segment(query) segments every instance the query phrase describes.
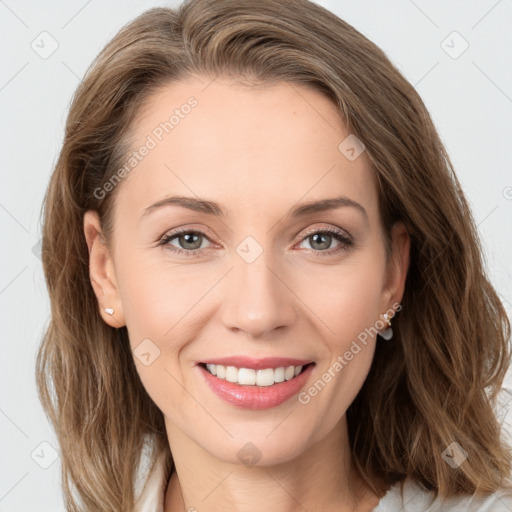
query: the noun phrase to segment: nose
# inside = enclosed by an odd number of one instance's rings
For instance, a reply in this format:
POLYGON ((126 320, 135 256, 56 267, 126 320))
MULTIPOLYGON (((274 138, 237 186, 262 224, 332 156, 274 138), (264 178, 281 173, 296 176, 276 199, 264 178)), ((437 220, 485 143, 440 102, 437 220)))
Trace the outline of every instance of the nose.
POLYGON ((270 338, 278 330, 282 331, 288 326, 293 325, 297 314, 297 299, 289 287, 285 273, 280 265, 272 259, 270 250, 264 250, 252 263, 235 254, 233 269, 226 277, 221 317, 223 323, 226 328, 239 334, 241 332, 252 338, 270 338))

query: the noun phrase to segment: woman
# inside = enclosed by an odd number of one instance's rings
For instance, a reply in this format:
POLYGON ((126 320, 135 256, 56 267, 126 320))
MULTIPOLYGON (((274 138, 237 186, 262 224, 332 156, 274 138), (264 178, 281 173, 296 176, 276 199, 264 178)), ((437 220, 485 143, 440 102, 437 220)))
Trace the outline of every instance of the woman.
POLYGON ((152 8, 122 29, 98 56, 78 89, 70 109, 64 142, 45 200, 43 262, 52 304, 52 319, 38 355, 37 375, 40 397, 54 425, 61 446, 64 493, 68 510, 164 511, 343 510, 497 510, 502 503, 512 508, 510 448, 503 440, 493 408, 510 360, 510 327, 503 306, 485 274, 474 222, 450 161, 420 97, 379 49, 344 21, 312 2, 192 0, 175 9, 152 8))

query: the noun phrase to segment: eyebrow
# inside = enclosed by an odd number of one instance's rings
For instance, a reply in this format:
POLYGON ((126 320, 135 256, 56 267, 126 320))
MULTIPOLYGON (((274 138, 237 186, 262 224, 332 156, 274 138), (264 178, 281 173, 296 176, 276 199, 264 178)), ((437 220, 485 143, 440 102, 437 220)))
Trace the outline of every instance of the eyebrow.
MULTIPOLYGON (((225 216, 225 213, 220 205, 216 202, 203 199, 184 196, 172 196, 163 199, 146 208, 143 213, 143 216, 147 215, 152 212, 165 206, 174 205, 189 209, 198 212, 216 216, 225 216)), ((323 211, 330 210, 342 207, 353 207, 360 211, 367 221, 368 216, 364 207, 357 202, 345 196, 337 196, 337 197, 304 203, 289 210, 286 216, 296 217, 300 217, 323 211)))

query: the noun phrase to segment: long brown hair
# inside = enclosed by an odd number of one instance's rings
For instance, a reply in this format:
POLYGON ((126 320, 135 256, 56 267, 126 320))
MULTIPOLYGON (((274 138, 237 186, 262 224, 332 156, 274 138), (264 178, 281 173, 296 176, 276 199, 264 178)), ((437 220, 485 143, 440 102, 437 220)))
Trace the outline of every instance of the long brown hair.
POLYGON ((237 76, 261 84, 283 81, 311 86, 331 99, 341 114, 349 131, 363 141, 379 186, 379 206, 388 241, 393 222, 403 221, 411 237, 411 257, 401 311, 394 321, 394 341, 378 345, 368 378, 347 412, 350 443, 357 469, 369 485, 378 493, 409 476, 440 497, 492 492, 509 484, 512 456, 500 433, 500 426, 494 414, 496 397, 510 361, 510 324, 501 302, 486 276, 474 220, 443 144, 419 95, 376 45, 328 10, 306 0, 287 1, 191 0, 176 8, 152 8, 122 28, 95 59, 74 95, 66 125, 64 142, 45 197, 42 257, 51 303, 51 321, 38 352, 36 372, 39 395, 60 442, 64 497, 69 511, 79 510, 79 500, 87 510, 131 511, 133 507, 134 481, 145 439, 152 440, 151 461, 164 454, 169 472, 173 466, 162 414, 143 388, 133 361, 126 328, 112 329, 102 320, 89 278, 87 246, 83 234, 83 214, 90 209, 98 211, 108 240, 113 200, 121 185, 103 198, 96 193, 120 168, 129 150, 129 132, 142 104, 158 88, 193 74, 237 76), (443 460, 442 452, 455 441, 469 454, 467 460, 455 470, 443 460))

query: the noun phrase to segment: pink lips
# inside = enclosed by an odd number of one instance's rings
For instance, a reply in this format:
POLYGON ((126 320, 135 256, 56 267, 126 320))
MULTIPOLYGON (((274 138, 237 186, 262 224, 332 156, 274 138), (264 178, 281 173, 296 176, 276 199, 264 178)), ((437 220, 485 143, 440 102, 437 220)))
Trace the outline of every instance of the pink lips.
POLYGON ((220 364, 224 366, 234 366, 238 368, 251 368, 256 370, 261 369, 291 366, 303 366, 308 365, 299 375, 289 380, 269 386, 248 386, 230 382, 212 375, 206 368, 199 364, 196 366, 203 376, 211 390, 218 396, 230 404, 242 408, 260 410, 278 406, 297 394, 307 381, 315 365, 310 361, 285 358, 266 358, 257 360, 241 356, 204 361, 205 364, 220 364))

